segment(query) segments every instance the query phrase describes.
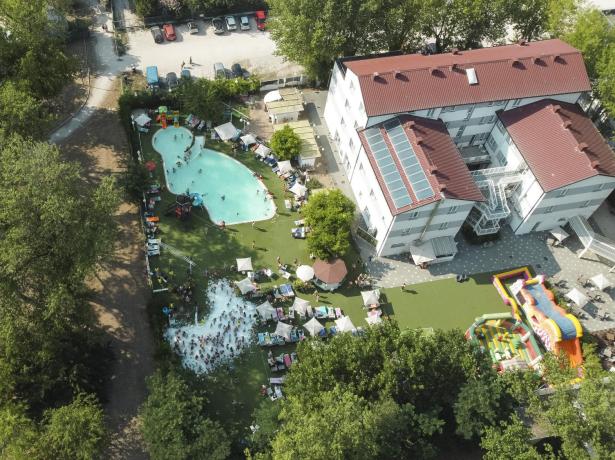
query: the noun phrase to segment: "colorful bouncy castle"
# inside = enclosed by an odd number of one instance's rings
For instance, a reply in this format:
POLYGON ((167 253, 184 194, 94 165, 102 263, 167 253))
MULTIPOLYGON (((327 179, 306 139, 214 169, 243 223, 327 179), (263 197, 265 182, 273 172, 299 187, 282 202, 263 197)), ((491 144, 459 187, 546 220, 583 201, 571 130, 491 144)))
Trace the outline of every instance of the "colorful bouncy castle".
POLYGON ((546 287, 544 275, 532 277, 528 269, 526 267, 519 269, 499 274, 494 276, 493 283, 506 304, 510 305, 514 318, 523 321, 530 326, 546 350, 558 353, 565 353, 573 367, 579 367, 583 361, 580 340, 582 336, 582 328, 577 318, 573 315, 567 312, 556 303, 554 293, 546 287))

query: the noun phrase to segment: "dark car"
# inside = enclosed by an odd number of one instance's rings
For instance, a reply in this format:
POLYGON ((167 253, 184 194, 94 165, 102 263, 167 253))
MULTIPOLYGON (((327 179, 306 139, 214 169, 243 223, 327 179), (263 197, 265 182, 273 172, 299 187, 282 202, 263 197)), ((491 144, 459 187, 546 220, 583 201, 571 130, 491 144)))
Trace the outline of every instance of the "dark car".
POLYGON ((175 27, 171 24, 164 24, 163 27, 163 33, 167 41, 175 41, 177 37, 176 36, 175 27))
POLYGON ((182 80, 190 80, 191 78, 191 74, 189 69, 182 69, 180 75, 182 80))
POLYGON ((218 17, 212 19, 212 24, 214 29, 214 33, 217 34, 224 34, 225 30, 224 20, 222 18, 218 17))
POLYGON ((161 43, 165 40, 164 39, 162 31, 159 26, 155 26, 150 28, 150 31, 154 39, 155 43, 161 43))
POLYGON ((233 78, 242 78, 244 74, 242 67, 237 63, 236 63, 231 66, 231 73, 233 78))
POLYGON ((175 87, 179 84, 177 75, 173 72, 171 72, 166 75, 166 82, 168 86, 169 90, 170 90, 175 87))

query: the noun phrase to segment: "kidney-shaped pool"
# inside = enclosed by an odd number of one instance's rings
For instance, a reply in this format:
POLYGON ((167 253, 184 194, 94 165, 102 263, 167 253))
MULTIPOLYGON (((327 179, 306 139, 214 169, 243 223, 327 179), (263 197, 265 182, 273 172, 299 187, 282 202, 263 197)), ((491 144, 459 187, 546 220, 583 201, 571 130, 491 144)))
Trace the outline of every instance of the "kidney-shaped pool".
POLYGON ((162 156, 168 190, 174 194, 193 193, 200 194, 212 220, 217 223, 235 224, 269 219, 275 215, 275 204, 264 185, 252 171, 236 160, 220 152, 203 147, 205 138, 199 136, 195 138, 189 130, 182 127, 176 128, 171 126, 157 131, 154 135, 152 141, 154 149, 162 156))

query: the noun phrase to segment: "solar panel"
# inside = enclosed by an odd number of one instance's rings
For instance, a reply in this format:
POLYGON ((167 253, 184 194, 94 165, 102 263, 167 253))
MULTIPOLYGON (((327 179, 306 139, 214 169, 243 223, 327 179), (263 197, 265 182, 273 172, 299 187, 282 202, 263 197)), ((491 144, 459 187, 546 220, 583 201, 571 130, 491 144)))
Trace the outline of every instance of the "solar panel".
POLYGON ((365 131, 365 137, 389 192, 397 209, 412 204, 412 200, 391 155, 389 149, 384 140, 379 128, 370 128, 365 131))
POLYGON ((407 177, 418 200, 429 198, 434 196, 434 192, 418 159, 399 120, 395 118, 382 124, 386 131, 407 177))

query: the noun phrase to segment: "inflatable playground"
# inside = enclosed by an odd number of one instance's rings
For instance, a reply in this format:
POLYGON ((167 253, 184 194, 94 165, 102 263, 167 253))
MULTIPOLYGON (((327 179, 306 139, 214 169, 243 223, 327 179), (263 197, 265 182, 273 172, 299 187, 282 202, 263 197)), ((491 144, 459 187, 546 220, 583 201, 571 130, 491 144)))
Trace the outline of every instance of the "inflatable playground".
POLYGON ((525 323, 531 328, 541 344, 546 350, 557 353, 565 353, 572 367, 579 367, 583 361, 580 340, 582 336, 582 328, 577 318, 573 315, 567 312, 556 303, 554 293, 544 285, 545 279, 544 275, 532 277, 528 269, 526 267, 499 274, 494 276, 493 283, 506 304, 511 306, 511 315, 516 321, 525 323))
POLYGON ((165 129, 171 124, 176 128, 180 126, 180 115, 179 111, 171 111, 165 106, 159 106, 156 112, 156 122, 160 124, 163 129, 165 129))

